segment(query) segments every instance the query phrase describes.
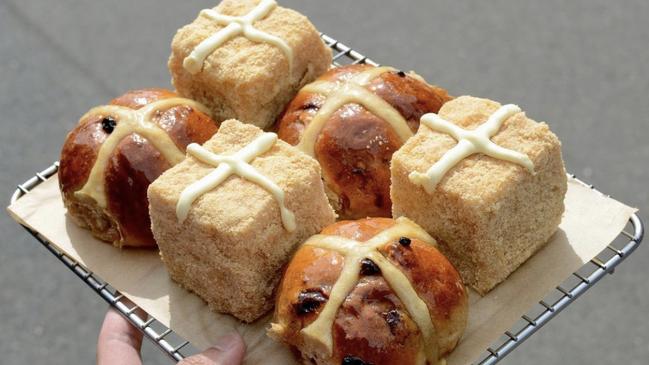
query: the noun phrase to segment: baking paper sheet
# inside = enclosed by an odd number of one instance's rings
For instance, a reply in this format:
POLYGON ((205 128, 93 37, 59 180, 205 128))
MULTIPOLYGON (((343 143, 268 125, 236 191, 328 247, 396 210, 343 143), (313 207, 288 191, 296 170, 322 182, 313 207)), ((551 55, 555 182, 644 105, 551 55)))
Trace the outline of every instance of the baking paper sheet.
MULTIPOLYGON (((96 240, 85 230, 78 227, 68 218, 59 193, 57 176, 53 176, 8 208, 10 214, 19 222, 39 232, 53 244, 110 284, 158 320, 200 349, 208 348, 219 336, 236 329, 243 337, 248 347, 246 364, 290 364, 296 362, 288 349, 267 337, 265 333, 270 318, 266 317, 250 325, 242 324, 232 317, 211 312, 201 299, 181 288, 170 280, 157 252, 148 250, 119 249, 96 240)), ((460 343, 448 359, 448 365, 460 365, 473 363, 495 341, 535 304, 581 266, 606 248, 622 230, 635 210, 613 199, 603 196, 573 179, 569 179, 565 213, 559 229, 547 245, 494 290, 484 297, 471 292, 468 327, 460 343)))

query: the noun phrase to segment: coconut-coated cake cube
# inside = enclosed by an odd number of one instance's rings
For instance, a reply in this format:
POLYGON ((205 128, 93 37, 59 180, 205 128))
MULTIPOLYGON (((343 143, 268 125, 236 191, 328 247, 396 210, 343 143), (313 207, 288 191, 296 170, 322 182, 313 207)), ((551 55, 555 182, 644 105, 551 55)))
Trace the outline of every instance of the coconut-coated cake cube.
MULTIPOLYGON (((201 162, 189 154, 185 160, 167 171, 151 184, 148 190, 149 208, 154 236, 159 247, 161 256, 173 280, 203 298, 214 311, 231 314, 244 321, 251 322, 266 313, 272 306, 274 290, 280 280, 281 270, 299 244, 309 237, 335 221, 335 215, 326 198, 318 164, 314 159, 278 139, 271 149, 252 160, 250 164, 284 191, 286 208, 295 215, 295 229, 290 233, 283 224, 278 202, 265 188, 233 174, 215 188, 202 195, 193 202, 185 220, 181 222, 176 215, 176 206, 182 191, 191 184, 213 171, 216 167, 201 162)), ((218 155, 230 155, 240 150, 264 132, 258 128, 232 119, 221 123, 219 131, 203 145, 205 149, 218 155)))
MULTIPOLYGON (((331 50, 325 45, 316 29, 307 17, 291 9, 276 6, 264 17, 251 23, 255 28, 283 40, 292 50, 292 65, 289 65, 289 58, 281 47, 262 41, 254 41, 241 34, 235 35, 209 54, 202 64, 202 70, 194 74, 183 66, 184 61, 200 43, 226 27, 202 13, 191 23, 178 30, 171 44, 171 54, 168 64, 174 86, 181 95, 196 100, 211 109, 216 121, 232 118, 264 128, 270 126, 299 89, 322 74, 330 67, 332 60, 331 50)), ((212 10, 228 16, 244 16, 260 5, 260 0, 224 0, 212 10)))
MULTIPOLYGON (((466 284, 471 286, 481 294, 488 292, 507 277, 545 244, 557 229, 564 210, 564 198, 567 188, 567 179, 561 153, 561 143, 545 123, 535 122, 520 111, 506 119, 499 130, 491 139, 495 144, 527 155, 534 165, 534 173, 519 165, 478 153, 464 159, 447 172, 430 195, 408 178, 412 171, 425 172, 458 142, 450 135, 432 130, 423 124, 415 135, 393 155, 391 166, 393 217, 406 216, 421 226, 437 239, 442 250, 459 270, 466 284)), ((498 103, 490 100, 464 96, 446 103, 438 113, 441 118, 467 130, 475 129, 502 106, 498 103)))

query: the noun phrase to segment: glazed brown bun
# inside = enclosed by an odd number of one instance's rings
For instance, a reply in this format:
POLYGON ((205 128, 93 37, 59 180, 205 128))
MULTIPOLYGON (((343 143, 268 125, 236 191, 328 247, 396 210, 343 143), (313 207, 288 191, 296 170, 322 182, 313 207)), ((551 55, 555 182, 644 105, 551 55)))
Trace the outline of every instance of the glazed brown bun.
POLYGON ((305 364, 375 364, 416 364, 422 358, 425 346, 434 350, 435 359, 426 358, 428 364, 435 364, 456 346, 465 328, 468 314, 468 296, 459 274, 449 261, 437 249, 434 240, 408 219, 368 218, 355 221, 341 221, 325 228, 320 236, 314 236, 299 248, 286 270, 278 291, 274 316, 269 335, 287 344, 300 353, 305 364), (333 345, 330 353, 319 343, 308 338, 306 329, 321 316, 328 302, 333 300, 332 288, 342 282, 343 268, 351 258, 338 251, 318 246, 318 242, 324 242, 323 235, 330 235, 353 239, 360 246, 372 244, 370 240, 378 234, 384 235, 393 228, 403 228, 378 240, 377 252, 403 275, 422 303, 419 311, 408 311, 405 306, 411 297, 398 295, 398 290, 393 290, 395 274, 377 262, 362 260, 358 278, 337 309, 330 330, 333 345), (435 327, 427 343, 425 338, 413 312, 418 312, 435 327))
MULTIPOLYGON (((372 216, 390 217, 391 210, 389 165, 392 155, 404 142, 390 124, 359 104, 349 103, 338 109, 326 122, 315 142, 313 155, 320 162, 330 202, 342 219, 354 219, 372 216)), ((412 133, 417 132, 420 117, 425 113, 436 112, 450 97, 444 89, 429 85, 417 75, 394 70, 376 76, 363 87, 390 104, 405 120, 412 133)), ((308 84, 295 97, 278 120, 277 128, 279 137, 294 146, 300 143, 306 128, 328 98, 323 94, 309 91, 308 84)), ((374 68, 374 66, 360 64, 333 68, 313 83, 327 81, 336 83, 339 87, 355 76, 374 68)))
POLYGON ((174 163, 166 158, 171 154, 176 162, 184 156, 186 146, 192 142, 203 143, 217 131, 217 125, 208 115, 199 110, 201 106, 188 99, 179 99, 178 95, 166 89, 144 89, 130 91, 111 101, 110 105, 94 108, 81 118, 78 124, 67 136, 60 155, 59 184, 65 205, 72 220, 82 227, 90 230, 95 237, 118 246, 155 247, 148 211, 147 190, 150 183, 174 163), (140 115, 145 121, 147 128, 155 131, 154 138, 146 139, 149 132, 133 133, 129 123, 136 119, 132 115, 140 115), (102 148, 114 132, 115 146, 102 148), (89 183, 90 177, 96 164, 95 184, 89 183), (162 141, 168 142, 163 149, 156 148, 162 141), (97 191, 94 197, 80 191, 97 191), (152 108, 150 114, 142 116, 150 104, 152 108), (99 160, 105 161, 101 170, 99 160))

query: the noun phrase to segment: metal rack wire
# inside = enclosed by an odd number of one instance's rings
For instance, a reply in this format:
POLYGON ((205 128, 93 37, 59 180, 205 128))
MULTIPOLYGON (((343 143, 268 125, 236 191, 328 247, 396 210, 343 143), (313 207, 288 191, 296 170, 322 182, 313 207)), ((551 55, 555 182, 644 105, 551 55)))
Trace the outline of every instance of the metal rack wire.
MULTIPOLYGON (((27 227, 22 226, 37 240, 102 298, 126 318, 148 338, 173 359, 179 361, 188 356, 197 352, 188 342, 175 334, 168 328, 154 318, 141 317, 137 312, 140 308, 136 305, 128 304, 124 297, 106 282, 91 271, 82 266, 72 258, 60 250, 44 237, 37 232, 27 227)), ((11 198, 11 203, 13 203, 53 175, 58 171, 59 163, 55 163, 18 186, 11 198)))
MULTIPOLYGON (((498 341, 487 348, 476 364, 483 365, 495 364, 512 351, 605 276, 614 272, 615 268, 627 258, 639 245, 643 238, 644 229, 640 218, 634 214, 630 219, 624 231, 603 251, 595 258, 574 273, 519 320, 510 330, 505 332, 498 341)), ((190 343, 153 318, 144 318, 138 314, 139 307, 128 303, 122 295, 95 274, 82 266, 51 243, 37 232, 23 226, 35 238, 102 298, 144 333, 145 337, 149 339, 174 360, 178 361, 198 351, 190 343)), ((338 65, 365 63, 377 66, 377 63, 347 46, 322 33, 322 39, 334 51, 333 64, 338 65)), ((58 171, 58 161, 17 187, 11 198, 12 204, 58 171)), ((593 185, 583 184, 596 191, 593 185)))

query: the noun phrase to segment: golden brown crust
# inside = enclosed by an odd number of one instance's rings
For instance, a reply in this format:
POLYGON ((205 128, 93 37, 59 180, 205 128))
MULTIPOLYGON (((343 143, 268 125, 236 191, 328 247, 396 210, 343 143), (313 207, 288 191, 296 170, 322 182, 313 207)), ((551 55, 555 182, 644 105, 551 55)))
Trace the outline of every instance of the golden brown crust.
MULTIPOLYGON (((370 216, 390 217, 391 203, 389 193, 390 180, 389 165, 392 155, 403 143, 388 123, 357 104, 347 104, 332 115, 326 124, 317 140, 315 147, 315 155, 323 169, 323 175, 328 188, 334 194, 332 204, 336 209, 341 218, 352 219, 370 216)), ((383 73, 365 87, 389 103, 404 117, 413 133, 417 131, 420 116, 429 112, 437 112, 444 102, 451 99, 445 90, 427 84, 413 75, 395 71, 383 73)), ((294 145, 299 143, 303 131, 326 100, 324 95, 301 91, 288 106, 279 120, 277 127, 279 137, 294 145)), ((349 65, 330 70, 317 80, 324 81, 335 81, 344 82, 359 73, 373 67, 369 65, 349 65)))
POLYGON ((177 94, 170 90, 159 88, 147 88, 143 89, 131 90, 118 97, 111 100, 110 105, 117 105, 127 107, 133 109, 138 109, 151 103, 166 98, 177 97, 177 94))
MULTIPOLYGON (((340 364, 344 356, 353 356, 373 364, 414 364, 420 349, 422 339, 417 326, 398 297, 380 275, 361 275, 359 282, 346 298, 338 312, 333 326, 334 346, 333 357, 325 362, 319 360, 318 364, 340 364)), ((387 243, 380 251, 409 278, 418 295, 426 304, 433 319, 441 354, 446 354, 454 348, 466 325, 468 302, 467 294, 459 274, 447 259, 431 244, 412 238, 409 246, 403 246, 396 241, 387 243)), ((299 350, 303 344, 300 331, 315 320, 324 306, 333 286, 341 272, 344 258, 340 253, 304 244, 296 253, 286 270, 279 288, 274 322, 280 325, 271 334, 299 350), (305 312, 303 297, 309 295, 310 305, 305 312)), ((356 221, 341 221, 325 228, 321 234, 341 236, 359 241, 365 241, 395 224, 395 220, 384 218, 370 218, 356 221)))
POLYGON ((122 140, 114 152, 105 172, 105 183, 109 214, 120 224, 120 231, 124 242, 135 242, 156 244, 150 229, 151 222, 148 212, 148 202, 146 198, 148 185, 171 166, 171 165, 151 143, 134 135, 130 135, 122 140))
MULTIPOLYGON (((74 194, 86 183, 97 158, 100 148, 109 135, 102 125, 104 117, 111 117, 119 124, 118 116, 98 115, 92 113, 85 116, 68 135, 62 149, 60 161, 59 182, 65 204, 71 217, 81 226, 90 229, 95 237, 122 246, 156 247, 151 233, 146 192, 149 184, 172 165, 146 140, 137 134, 132 134, 123 139, 112 153, 104 174, 107 208, 103 209, 91 199, 78 197, 74 194)), ((187 145, 192 142, 202 143, 211 137, 217 130, 216 124, 205 114, 186 105, 178 105, 155 115, 154 122, 167 132, 178 148, 184 151, 187 145)), ((130 91, 119 97, 112 100, 110 104, 137 109, 156 101, 179 96, 166 89, 143 89, 130 91)))
POLYGON ((86 181, 95 160, 100 147, 107 137, 106 133, 102 131, 102 116, 90 116, 79 121, 79 123, 67 136, 62 148, 60 162, 59 173, 59 182, 62 193, 66 196, 81 188, 86 181))

